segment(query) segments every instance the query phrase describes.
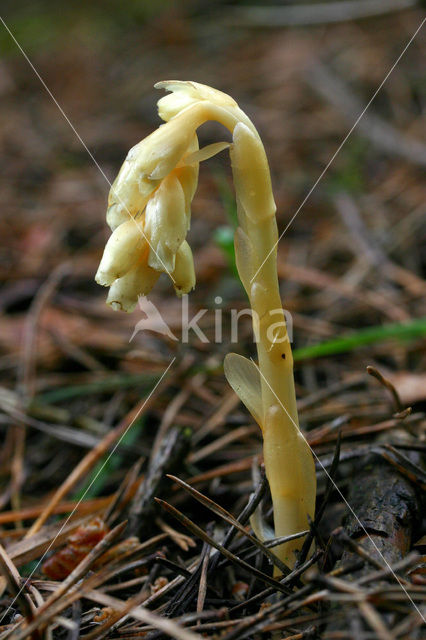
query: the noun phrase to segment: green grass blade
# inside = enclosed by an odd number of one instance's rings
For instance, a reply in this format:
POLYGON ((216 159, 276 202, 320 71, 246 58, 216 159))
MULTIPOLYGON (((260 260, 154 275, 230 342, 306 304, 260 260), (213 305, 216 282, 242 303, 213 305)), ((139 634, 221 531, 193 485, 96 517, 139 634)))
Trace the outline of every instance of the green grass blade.
POLYGON ((335 339, 309 346, 293 350, 294 360, 298 361, 334 355, 345 352, 352 351, 360 347, 380 342, 388 339, 409 340, 426 337, 426 318, 415 319, 411 322, 402 324, 398 323, 371 327, 359 330, 352 333, 335 339))

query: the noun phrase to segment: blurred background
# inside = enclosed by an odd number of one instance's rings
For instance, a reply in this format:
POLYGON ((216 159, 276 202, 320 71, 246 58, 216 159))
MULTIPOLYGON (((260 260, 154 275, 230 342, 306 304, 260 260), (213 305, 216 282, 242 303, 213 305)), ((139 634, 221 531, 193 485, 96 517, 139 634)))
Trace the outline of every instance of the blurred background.
MULTIPOLYGON (((146 393, 149 376, 163 371, 171 356, 191 353, 196 362, 212 371, 211 392, 218 399, 225 388, 221 372, 222 355, 227 352, 226 309, 247 304, 232 268, 233 191, 226 151, 202 165, 190 237, 195 256, 198 284, 191 298, 191 310, 215 305, 214 297, 223 297, 225 344, 201 344, 196 338, 185 348, 145 331, 128 342, 141 313, 116 314, 105 305, 106 293, 93 280, 109 231, 104 220, 108 190, 129 148, 158 126, 156 81, 167 79, 196 80, 230 93, 258 126, 270 161, 280 232, 286 231, 279 245, 278 264, 284 305, 292 313, 298 392, 301 397, 366 370, 366 364, 376 364, 398 380, 406 402, 424 404, 425 264, 424 170, 426 164, 424 59, 426 34, 419 32, 352 133, 352 127, 425 17, 420 3, 410 0, 299 2, 159 1, 6 1, 2 3, 0 79, 1 205, 0 222, 0 375, 2 382, 3 477, 5 481, 2 506, 10 504, 9 460, 15 460, 13 492, 27 479, 26 501, 63 478, 63 464, 73 465, 82 455, 79 446, 66 431, 40 435, 40 424, 32 424, 26 438, 32 451, 28 458, 16 443, 11 406, 53 406, 69 413, 51 414, 42 422, 74 425, 75 416, 90 417, 89 431, 114 422, 140 393, 146 393), (70 448, 53 459, 58 435, 70 448), (355 338, 336 348, 336 339, 354 334, 355 338)), ((165 278, 150 296, 173 329, 180 326, 180 305, 165 278)), ((224 138, 219 127, 208 125, 199 130, 202 145, 224 138)), ((253 351, 249 321, 235 350, 253 351)), ((200 406, 192 418, 188 410, 177 422, 199 425, 200 406)), ((211 315, 199 324, 212 337, 211 315)))

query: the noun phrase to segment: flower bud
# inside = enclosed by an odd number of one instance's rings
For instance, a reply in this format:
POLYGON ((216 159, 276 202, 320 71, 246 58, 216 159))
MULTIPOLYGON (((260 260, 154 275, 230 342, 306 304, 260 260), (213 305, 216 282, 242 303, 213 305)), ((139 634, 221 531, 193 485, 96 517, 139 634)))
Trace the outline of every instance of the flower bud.
POLYGON ((105 286, 111 285, 113 281, 125 275, 132 267, 136 262, 138 258, 147 247, 147 241, 144 234, 142 223, 132 219, 120 225, 111 235, 105 247, 103 255, 95 279, 98 284, 105 286))
POLYGON ((148 261, 149 266, 159 271, 166 271, 170 273, 175 269, 175 255, 185 238, 187 229, 187 220, 185 210, 186 205, 184 193, 180 182, 174 171, 162 181, 160 186, 148 202, 146 209, 144 230, 150 242, 150 249, 148 261))
POLYGON ((153 180, 158 180, 163 178, 174 169, 193 141, 195 130, 203 121, 202 114, 198 108, 191 108, 180 114, 171 121, 164 124, 142 141, 135 160, 135 166, 140 174, 153 180))
POLYGON ((163 81, 153 85, 158 89, 163 89, 173 92, 169 95, 167 95, 158 101, 158 109, 160 117, 164 120, 168 121, 190 105, 200 101, 208 101, 220 106, 229 107, 237 107, 237 103, 228 95, 220 91, 199 83, 190 81, 163 81))
POLYGON ((193 145, 195 130, 202 121, 199 111, 192 109, 185 112, 172 121, 162 125, 155 131, 132 148, 129 152, 110 191, 108 202, 107 221, 112 230, 130 217, 143 211, 152 193, 159 185, 162 179, 172 171, 188 150, 197 150, 193 145))
POLYGON ((130 313, 136 306, 139 296, 146 295, 150 292, 160 276, 159 272, 152 269, 148 266, 145 259, 138 262, 122 277, 114 281, 109 290, 107 302, 114 310, 122 310, 130 313))
POLYGON ((176 294, 180 297, 185 294, 189 293, 195 286, 196 280, 193 258, 191 249, 188 243, 184 241, 179 248, 176 254, 175 264, 175 268, 172 274, 173 282, 176 294))
POLYGON ((188 231, 190 227, 191 215, 191 204, 197 188, 198 184, 199 166, 199 162, 187 163, 187 158, 190 157, 199 150, 198 136, 195 134, 188 148, 187 152, 179 164, 174 171, 174 173, 178 179, 183 189, 185 200, 185 210, 187 226, 186 230, 188 231))
POLYGON ((184 194, 185 208, 186 232, 189 230, 191 221, 191 205, 198 183, 199 165, 198 164, 179 167, 173 172, 179 181, 184 194))
POLYGON ((115 230, 119 225, 143 211, 151 194, 159 184, 159 181, 144 178, 141 173, 139 159, 145 139, 132 148, 128 153, 112 186, 109 193, 108 199, 107 222, 111 229, 115 230))

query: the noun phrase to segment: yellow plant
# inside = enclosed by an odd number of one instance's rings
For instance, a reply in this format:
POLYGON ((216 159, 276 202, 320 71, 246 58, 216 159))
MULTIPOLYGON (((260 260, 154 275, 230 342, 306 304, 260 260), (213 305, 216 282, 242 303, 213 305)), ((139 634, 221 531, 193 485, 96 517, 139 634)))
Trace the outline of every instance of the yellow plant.
MULTIPOLYGON (((178 295, 188 293, 195 285, 195 275, 191 249, 185 239, 190 223, 190 207, 197 185, 199 163, 229 146, 237 201, 239 225, 235 234, 235 249, 238 272, 251 304, 259 364, 233 353, 227 355, 223 364, 227 380, 260 426, 263 435, 265 468, 272 495, 276 536, 287 536, 308 529, 308 517, 314 518, 316 487, 315 469, 311 451, 299 429, 293 374, 293 359, 279 292, 276 264, 277 224, 268 163, 262 142, 253 124, 230 96, 199 83, 171 81, 155 85, 171 92, 159 101, 159 115, 166 123, 131 149, 110 191, 107 220, 113 232, 106 246, 96 277, 98 283, 110 288, 107 302, 115 309, 133 311, 139 296, 149 293, 162 271, 169 274, 178 295), (217 143, 199 150, 196 129, 210 119, 224 125, 232 133, 232 144, 217 143)), ((276 548, 277 556, 290 567, 294 566, 303 538, 284 543, 276 548)), ((253 521, 257 535, 263 535, 253 521)))

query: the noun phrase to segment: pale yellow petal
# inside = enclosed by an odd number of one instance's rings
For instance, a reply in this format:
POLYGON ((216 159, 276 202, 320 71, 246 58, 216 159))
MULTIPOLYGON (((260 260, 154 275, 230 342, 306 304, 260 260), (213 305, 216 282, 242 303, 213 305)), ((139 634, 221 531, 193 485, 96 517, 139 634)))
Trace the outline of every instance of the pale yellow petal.
POLYGON ((180 297, 185 294, 189 293, 195 287, 196 279, 192 252, 188 243, 184 241, 179 248, 176 254, 175 264, 175 268, 172 274, 173 282, 176 294, 180 297))
POLYGON ((137 166, 137 160, 134 150, 140 145, 136 145, 128 154, 110 190, 108 199, 107 222, 111 229, 114 230, 121 224, 143 211, 150 196, 158 185, 160 181, 154 181, 143 177, 137 166))
POLYGON ((192 97, 182 92, 177 93, 172 93, 165 96, 160 99, 157 104, 159 116, 166 122, 170 120, 187 107, 197 101, 192 98, 192 97))
POLYGON ((189 231, 191 220, 191 204, 198 185, 199 163, 189 164, 185 162, 186 158, 194 153, 196 153, 199 147, 197 134, 195 134, 186 154, 184 156, 182 160, 174 171, 174 173, 180 182, 184 193, 185 201, 186 225, 186 230, 189 231))
POLYGON ((113 230, 120 224, 129 218, 143 211, 152 193, 160 184, 162 179, 172 171, 187 152, 197 149, 193 142, 195 129, 203 121, 199 111, 191 110, 160 127, 130 150, 111 188, 108 201, 107 222, 113 230))
POLYGON ((191 81, 163 81, 155 84, 155 88, 162 89, 172 92, 171 95, 165 97, 159 100, 158 104, 160 117, 165 120, 169 120, 175 116, 189 105, 199 101, 208 101, 220 106, 236 108, 238 104, 227 94, 206 85, 191 81))
POLYGON ((230 143, 225 141, 221 142, 213 143, 204 147, 193 153, 186 156, 182 159, 182 163, 186 165, 190 165, 204 161, 216 155, 225 149, 230 147, 230 143))
POLYGON ((173 272, 175 264, 174 257, 185 238, 187 227, 187 222, 185 210, 185 196, 180 182, 174 172, 163 180, 160 186, 149 201, 146 208, 144 230, 149 239, 151 245, 148 263, 151 267, 160 271, 173 272))
POLYGON ((139 296, 148 294, 152 289, 159 277, 160 273, 150 268, 145 261, 141 261, 122 277, 118 279, 111 285, 107 299, 107 303, 115 310, 122 310, 130 313, 136 306, 139 296))
POLYGON ((233 106, 237 106, 236 102, 232 97, 225 93, 212 87, 193 81, 187 81, 170 80, 157 82, 154 86, 157 89, 162 89, 176 93, 181 93, 187 95, 195 100, 209 100, 218 104, 233 106))
POLYGON ((120 278, 128 272, 137 261, 144 249, 146 250, 147 244, 143 229, 142 223, 132 219, 126 221, 116 228, 110 237, 105 247, 103 255, 95 278, 98 283, 104 286, 110 286, 115 279, 120 278))
POLYGON ((195 164, 177 168, 174 172, 180 183, 183 190, 185 201, 186 232, 189 230, 191 221, 191 204, 197 188, 198 183, 199 165, 195 164))

